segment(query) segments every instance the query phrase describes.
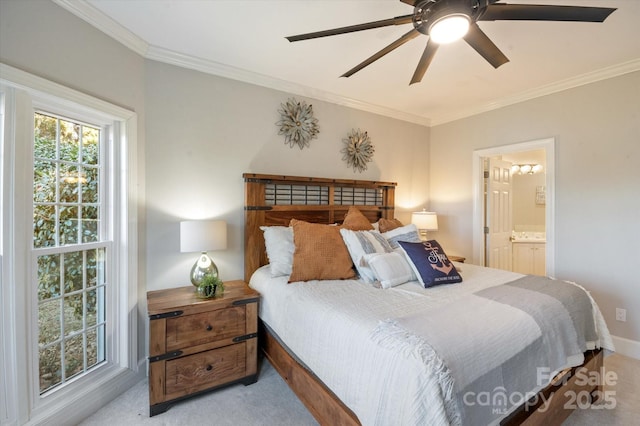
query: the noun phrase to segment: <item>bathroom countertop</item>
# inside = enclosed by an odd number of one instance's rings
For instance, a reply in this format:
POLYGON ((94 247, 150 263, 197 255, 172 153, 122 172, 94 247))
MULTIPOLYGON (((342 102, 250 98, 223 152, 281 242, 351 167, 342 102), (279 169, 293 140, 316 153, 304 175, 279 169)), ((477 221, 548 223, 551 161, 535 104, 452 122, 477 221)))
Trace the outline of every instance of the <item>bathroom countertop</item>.
POLYGON ((513 231, 510 239, 514 243, 546 243, 546 233, 542 232, 517 232, 513 231))

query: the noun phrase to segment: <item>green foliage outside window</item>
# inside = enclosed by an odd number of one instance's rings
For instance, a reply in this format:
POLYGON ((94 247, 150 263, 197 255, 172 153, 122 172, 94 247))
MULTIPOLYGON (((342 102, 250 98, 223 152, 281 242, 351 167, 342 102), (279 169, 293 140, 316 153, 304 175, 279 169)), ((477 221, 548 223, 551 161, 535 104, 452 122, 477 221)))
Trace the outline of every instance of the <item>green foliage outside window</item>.
MULTIPOLYGON (((33 248, 42 248, 94 242, 99 241, 99 151, 100 129, 37 113, 35 117, 34 162, 34 191, 33 248)), ((100 264, 95 250, 87 250, 84 257, 82 251, 63 254, 43 255, 38 258, 38 299, 41 301, 60 296, 63 288, 65 293, 83 289, 83 271, 86 271, 86 287, 97 285, 97 269, 100 264)), ((82 319, 83 309, 82 297, 72 297, 70 302, 77 317, 82 319)), ((96 306, 95 292, 87 292, 86 312, 95 313, 96 306)))

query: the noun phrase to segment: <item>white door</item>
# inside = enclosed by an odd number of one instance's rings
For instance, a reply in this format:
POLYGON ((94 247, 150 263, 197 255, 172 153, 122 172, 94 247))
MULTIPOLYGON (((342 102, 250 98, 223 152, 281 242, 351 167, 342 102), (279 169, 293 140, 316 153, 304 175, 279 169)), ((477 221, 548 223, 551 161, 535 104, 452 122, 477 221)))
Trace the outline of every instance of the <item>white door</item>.
POLYGON ((511 163, 503 160, 489 159, 488 168, 488 178, 486 207, 487 211, 485 225, 488 229, 486 236, 486 251, 485 266, 506 270, 511 270, 512 250, 510 238, 512 229, 511 163))

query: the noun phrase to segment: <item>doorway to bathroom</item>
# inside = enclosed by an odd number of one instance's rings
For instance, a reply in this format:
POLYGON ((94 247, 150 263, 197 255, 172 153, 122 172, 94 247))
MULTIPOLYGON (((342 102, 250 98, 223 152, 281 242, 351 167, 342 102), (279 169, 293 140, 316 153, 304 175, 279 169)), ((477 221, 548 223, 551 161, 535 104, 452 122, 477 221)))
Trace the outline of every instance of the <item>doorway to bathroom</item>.
POLYGON ((540 275, 554 275, 554 196, 555 180, 554 155, 555 141, 553 137, 474 151, 473 156, 474 200, 474 258, 479 264, 496 268, 540 275))

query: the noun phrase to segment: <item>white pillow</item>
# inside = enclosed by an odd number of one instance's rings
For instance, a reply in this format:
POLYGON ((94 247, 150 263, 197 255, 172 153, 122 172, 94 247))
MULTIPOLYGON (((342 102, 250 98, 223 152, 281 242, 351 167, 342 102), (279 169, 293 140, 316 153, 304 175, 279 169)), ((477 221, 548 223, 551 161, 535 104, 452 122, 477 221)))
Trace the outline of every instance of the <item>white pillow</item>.
POLYGON ((361 278, 366 282, 371 283, 375 281, 375 275, 362 259, 365 254, 378 253, 388 253, 393 251, 386 239, 379 232, 373 231, 354 231, 340 228, 340 232, 354 264, 361 278))
POLYGON ((389 243, 391 247, 395 249, 400 248, 398 241, 415 242, 421 242, 417 227, 413 224, 409 224, 404 226, 396 228, 390 231, 383 233, 382 234, 389 243))
POLYGON ((293 230, 291 227, 277 226, 262 226, 259 228, 263 231, 267 255, 269 260, 271 273, 272 277, 283 276, 290 276, 292 271, 293 257, 295 247, 293 237, 293 230))
POLYGON ((376 253, 364 255, 363 259, 368 265, 374 273, 376 278, 384 289, 405 283, 409 281, 413 281, 417 279, 411 267, 407 261, 404 255, 397 252, 389 253, 376 253))

